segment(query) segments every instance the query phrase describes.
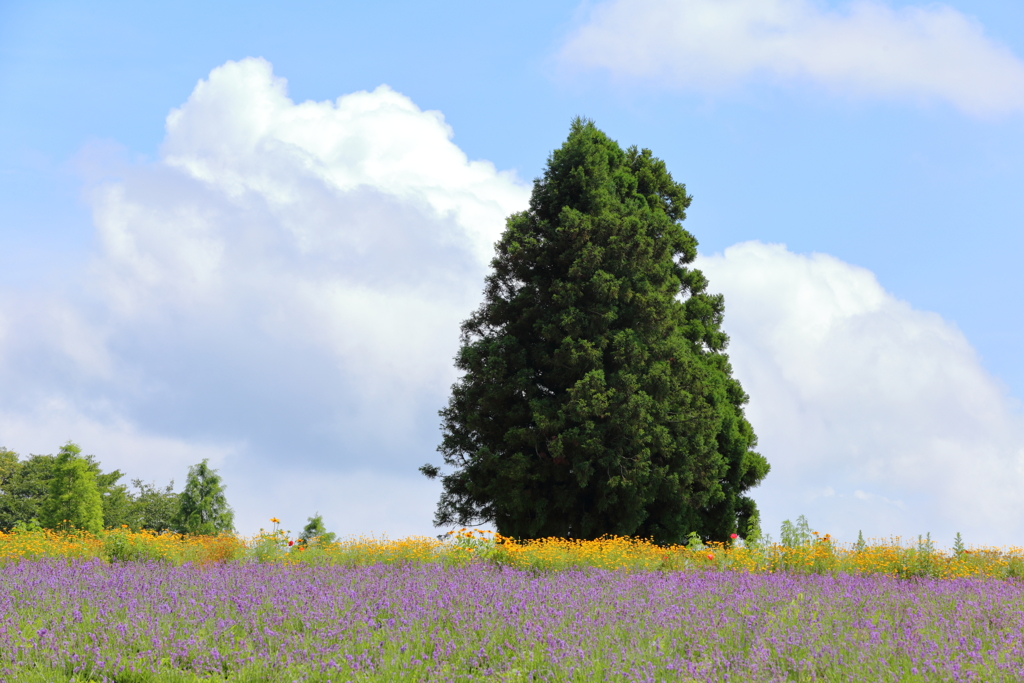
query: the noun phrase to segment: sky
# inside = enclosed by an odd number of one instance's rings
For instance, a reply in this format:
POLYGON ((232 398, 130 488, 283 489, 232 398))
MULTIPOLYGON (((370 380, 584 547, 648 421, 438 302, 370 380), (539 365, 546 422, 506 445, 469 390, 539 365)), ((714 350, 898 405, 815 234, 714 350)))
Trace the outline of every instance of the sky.
POLYGON ((532 183, 577 116, 587 116, 621 145, 651 149, 695 198, 684 225, 700 242, 699 266, 725 298, 729 356, 750 400, 746 410, 773 471, 753 493, 768 533, 798 516, 842 541, 926 534, 947 547, 959 531, 970 544, 1024 545, 1024 319, 1019 301, 1024 282, 1024 4, 1010 0, 959 0, 953 3, 799 0, 632 0, 543 2, 233 3, 22 2, 0 1, 0 444, 21 454, 54 453, 69 439, 130 479, 183 485, 189 466, 207 458, 224 479, 239 531, 251 535, 275 517, 296 531, 316 512, 339 535, 429 535, 440 486, 415 470, 439 459, 439 415, 454 381, 459 325, 479 303, 492 249, 509 214, 526 208, 532 183))

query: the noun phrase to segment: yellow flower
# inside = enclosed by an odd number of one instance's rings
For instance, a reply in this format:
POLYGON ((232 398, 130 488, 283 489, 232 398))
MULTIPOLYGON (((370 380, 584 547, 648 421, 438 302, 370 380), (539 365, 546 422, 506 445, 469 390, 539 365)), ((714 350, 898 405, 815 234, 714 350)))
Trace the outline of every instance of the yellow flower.
POLYGON ((280 522, 279 518, 273 517, 269 519, 271 520, 270 521, 275 524, 279 524, 280 522))

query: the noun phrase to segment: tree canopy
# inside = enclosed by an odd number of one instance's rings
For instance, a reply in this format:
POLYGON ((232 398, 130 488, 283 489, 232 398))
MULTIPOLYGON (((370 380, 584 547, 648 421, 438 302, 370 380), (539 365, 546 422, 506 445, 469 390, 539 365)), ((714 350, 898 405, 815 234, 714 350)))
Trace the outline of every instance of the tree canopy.
POLYGON ((40 522, 45 528, 58 529, 76 528, 98 534, 103 529, 103 502, 97 483, 95 473, 85 458, 80 455, 81 449, 75 444, 69 441, 60 451, 53 461, 48 493, 42 503, 40 514, 40 522))
MULTIPOLYGON (((126 525, 133 530, 148 529, 162 531, 167 529, 178 508, 178 494, 173 492, 173 482, 162 490, 153 484, 145 484, 139 480, 133 480, 134 494, 118 481, 124 476, 119 470, 104 473, 94 455, 80 456, 93 474, 101 500, 103 528, 115 528, 126 525)), ((9 531, 19 523, 30 524, 43 520, 43 507, 50 490, 50 485, 54 477, 54 467, 57 455, 30 455, 22 461, 16 452, 0 447, 0 531, 9 531)))
POLYGON ((159 488, 153 483, 145 483, 139 479, 132 479, 132 485, 137 491, 131 497, 130 517, 127 523, 132 530, 147 529, 159 532, 171 530, 173 520, 177 514, 179 507, 179 495, 173 491, 174 484, 173 479, 165 488, 159 488))
POLYGON ((31 455, 25 460, 19 460, 16 452, 4 448, 0 450, 0 531, 9 531, 19 522, 29 523, 33 520, 39 521, 41 514, 41 507, 48 492, 54 457, 53 455, 31 455))
POLYGON ((179 497, 178 511, 172 521, 172 529, 178 532, 196 535, 215 535, 220 533, 233 531, 233 512, 227 502, 224 492, 225 487, 216 471, 208 466, 208 459, 204 459, 201 463, 190 467, 184 488, 179 497))
MULTIPOLYGON (((442 412, 443 439, 439 450, 451 471, 442 477, 443 490, 434 520, 436 525, 492 523, 502 535, 519 538, 556 537, 593 538, 608 534, 648 537, 658 542, 682 542, 689 531, 714 540, 756 533, 757 507, 745 492, 762 481, 770 466, 753 449, 757 438, 742 409, 748 398, 733 374, 725 350, 728 339, 722 328, 724 297, 707 292, 708 282, 700 271, 688 266, 697 255, 697 240, 680 225, 692 199, 650 150, 622 149, 588 120, 576 119, 566 142, 550 156, 543 177, 535 181, 528 210, 509 216, 486 280, 483 303, 464 323, 455 366, 463 372, 442 412)), ((430 478, 441 474, 438 466, 425 465, 420 470, 430 478)))
POLYGON ((301 532, 300 541, 302 545, 314 546, 318 545, 323 546, 335 542, 337 536, 332 532, 327 532, 321 515, 319 513, 308 518, 308 522, 301 532))

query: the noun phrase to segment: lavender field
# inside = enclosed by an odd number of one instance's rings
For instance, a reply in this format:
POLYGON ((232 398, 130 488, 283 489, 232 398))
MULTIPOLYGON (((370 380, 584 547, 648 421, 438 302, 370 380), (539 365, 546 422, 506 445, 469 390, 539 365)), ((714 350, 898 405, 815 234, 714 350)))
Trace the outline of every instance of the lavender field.
POLYGON ((459 567, 430 564, 339 566, 233 563, 206 566, 54 560, 7 563, 0 578, 0 678, 4 681, 363 681, 1024 681, 1024 583, 987 579, 898 579, 893 577, 780 573, 573 570, 537 573, 476 562, 459 567))

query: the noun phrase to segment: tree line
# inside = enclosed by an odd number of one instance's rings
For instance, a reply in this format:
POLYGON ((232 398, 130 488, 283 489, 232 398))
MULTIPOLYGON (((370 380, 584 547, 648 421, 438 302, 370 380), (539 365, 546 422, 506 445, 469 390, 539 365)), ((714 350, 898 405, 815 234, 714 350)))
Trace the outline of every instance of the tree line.
POLYGON ((173 479, 165 488, 133 478, 130 488, 120 482, 124 475, 119 469, 104 473, 94 455, 82 455, 80 446, 70 441, 55 455, 30 455, 22 460, 15 451, 0 447, 0 531, 9 532, 16 529, 84 530, 95 534, 103 529, 127 527, 134 531, 146 530, 194 534, 215 534, 234 531, 233 512, 225 497, 225 488, 218 473, 210 467, 207 460, 190 467, 184 488, 180 493, 175 493, 173 479))

